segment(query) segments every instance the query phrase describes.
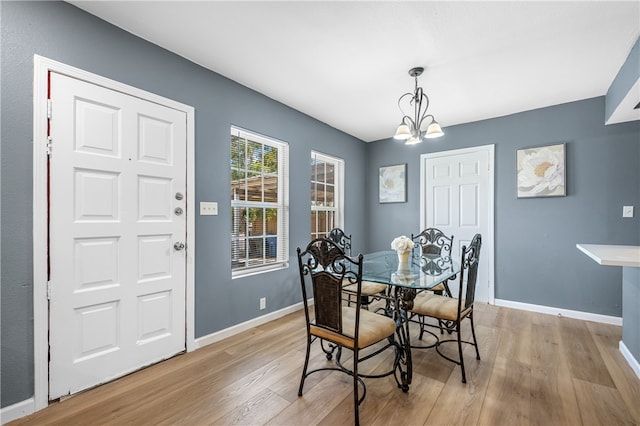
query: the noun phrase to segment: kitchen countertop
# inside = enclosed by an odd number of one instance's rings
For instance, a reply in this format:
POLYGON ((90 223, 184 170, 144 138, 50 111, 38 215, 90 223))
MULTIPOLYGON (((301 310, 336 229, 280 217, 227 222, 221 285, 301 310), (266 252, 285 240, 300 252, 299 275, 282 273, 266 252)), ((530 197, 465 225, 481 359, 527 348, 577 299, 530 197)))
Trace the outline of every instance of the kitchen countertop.
POLYGON ((597 262, 598 264, 608 266, 623 266, 640 267, 640 246, 616 245, 588 244, 576 244, 576 247, 597 262))

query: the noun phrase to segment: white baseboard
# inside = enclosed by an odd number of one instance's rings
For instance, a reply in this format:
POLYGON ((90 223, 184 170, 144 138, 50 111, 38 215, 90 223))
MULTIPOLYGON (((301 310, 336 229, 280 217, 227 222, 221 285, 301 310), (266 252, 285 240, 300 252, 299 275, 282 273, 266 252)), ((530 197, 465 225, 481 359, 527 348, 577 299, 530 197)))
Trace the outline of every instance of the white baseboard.
POLYGON ((609 324, 613 325, 622 326, 622 319, 623 318, 592 313, 564 309, 546 306, 523 303, 499 299, 495 299, 495 305, 498 306, 523 310, 547 314, 555 315, 584 320, 609 324))
MULTIPOLYGON (((197 349, 201 348, 252 328, 269 322, 299 310, 303 309, 303 303, 301 302, 296 304, 247 321, 219 331, 196 339, 195 344, 197 349)), ((313 304, 313 299, 310 299, 308 303, 311 305, 313 304)))
POLYGON ((624 343, 621 340, 619 343, 619 349, 623 356, 626 360, 638 378, 640 379, 640 364, 631 353, 624 343))
POLYGON ((35 411, 35 402, 34 398, 31 398, 20 402, 0 409, 0 424, 4 425, 5 424, 12 421, 34 413, 35 411))

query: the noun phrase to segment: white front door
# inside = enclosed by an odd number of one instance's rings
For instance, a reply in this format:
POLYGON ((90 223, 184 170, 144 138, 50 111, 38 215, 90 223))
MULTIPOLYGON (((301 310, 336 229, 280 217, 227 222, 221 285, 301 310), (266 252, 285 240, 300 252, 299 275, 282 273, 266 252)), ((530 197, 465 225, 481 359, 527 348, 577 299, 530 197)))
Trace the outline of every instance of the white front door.
MULTIPOLYGON (((454 247, 452 247, 452 256, 459 260, 462 246, 468 246, 475 234, 479 232, 482 236, 482 244, 475 300, 493 303, 494 299, 493 278, 493 166, 494 148, 492 144, 486 146, 421 155, 421 229, 432 227, 442 230, 445 235, 454 235, 454 247)), ((451 285, 451 291, 457 291, 457 286, 451 285)))
POLYGON ((186 239, 186 117, 184 112, 56 73, 51 73, 50 84, 51 113, 50 124, 51 141, 49 205, 50 333, 49 398, 53 399, 100 384, 185 350, 186 251, 180 245, 186 239))

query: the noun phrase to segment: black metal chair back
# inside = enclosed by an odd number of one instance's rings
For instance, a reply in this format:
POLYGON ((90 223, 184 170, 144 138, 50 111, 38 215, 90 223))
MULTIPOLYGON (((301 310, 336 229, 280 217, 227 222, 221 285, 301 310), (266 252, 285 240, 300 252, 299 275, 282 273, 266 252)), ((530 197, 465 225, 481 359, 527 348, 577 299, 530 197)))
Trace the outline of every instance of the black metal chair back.
POLYGON ((445 235, 442 231, 436 228, 427 228, 417 235, 411 235, 411 239, 421 248, 421 256, 429 255, 436 256, 451 255, 454 237, 453 235, 449 237, 445 235))
POLYGON ((333 228, 328 234, 327 238, 335 242, 344 252, 346 254, 350 256, 351 254, 351 234, 347 235, 341 228, 333 228))
MULTIPOLYGON (((342 302, 343 296, 342 289, 344 285, 357 284, 357 291, 360 292, 362 280, 362 271, 363 257, 361 253, 356 259, 347 256, 341 247, 333 240, 326 238, 319 238, 310 242, 304 251, 297 249, 302 290, 307 326, 311 323, 307 303, 307 284, 310 280, 314 301, 315 318, 314 325, 342 334, 342 302)), ((349 334, 357 341, 359 326, 359 314, 360 302, 358 298, 355 325, 355 330, 349 330, 349 334)))
POLYGON ((473 305, 475 298, 475 292, 477 280, 477 276, 482 239, 480 234, 476 234, 470 243, 468 248, 463 245, 461 257, 461 264, 459 296, 459 304, 458 315, 473 305), (465 274, 466 272, 466 289, 463 289, 465 274), (464 295, 464 306, 461 305, 463 293, 464 295))

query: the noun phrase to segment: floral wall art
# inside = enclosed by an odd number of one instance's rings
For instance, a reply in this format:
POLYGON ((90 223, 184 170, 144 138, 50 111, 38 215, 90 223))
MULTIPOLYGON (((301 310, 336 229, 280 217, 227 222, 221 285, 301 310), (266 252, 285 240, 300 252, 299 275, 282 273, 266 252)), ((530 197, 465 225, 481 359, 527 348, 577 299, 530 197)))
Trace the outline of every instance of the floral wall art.
POLYGON ((559 144, 536 147, 517 150, 516 160, 517 162, 517 198, 539 197, 562 196, 566 196, 565 169, 566 162, 565 157, 565 143, 559 144))
POLYGON ((406 164, 399 164, 401 165, 385 166, 379 168, 379 203, 406 202, 406 164))

